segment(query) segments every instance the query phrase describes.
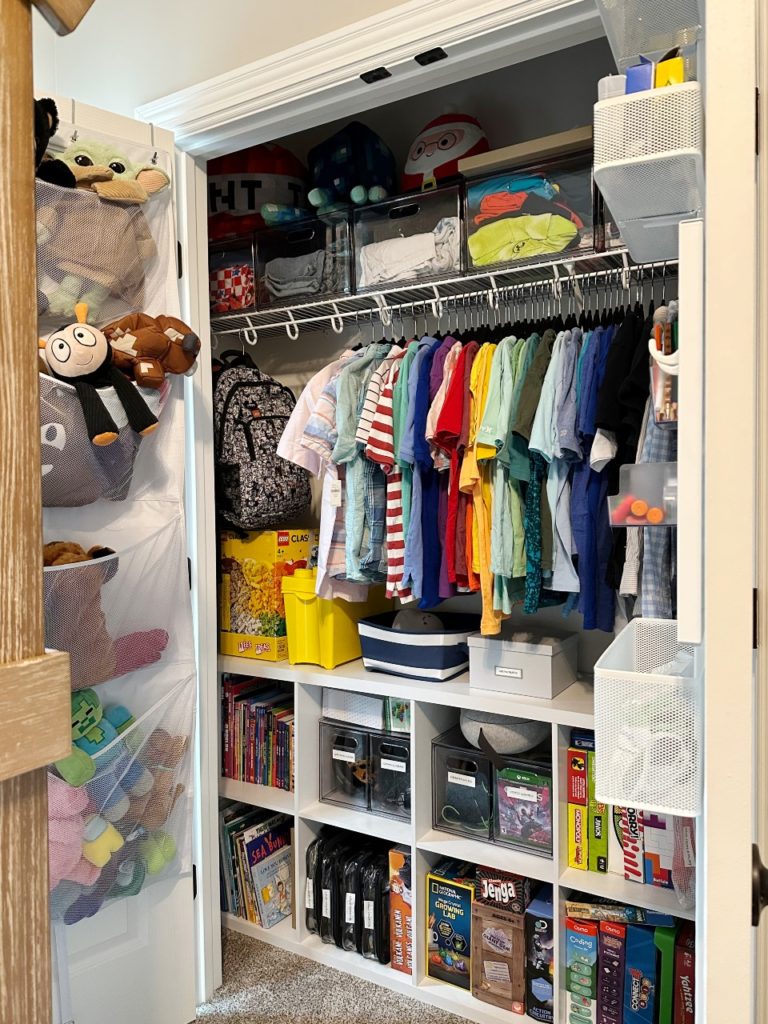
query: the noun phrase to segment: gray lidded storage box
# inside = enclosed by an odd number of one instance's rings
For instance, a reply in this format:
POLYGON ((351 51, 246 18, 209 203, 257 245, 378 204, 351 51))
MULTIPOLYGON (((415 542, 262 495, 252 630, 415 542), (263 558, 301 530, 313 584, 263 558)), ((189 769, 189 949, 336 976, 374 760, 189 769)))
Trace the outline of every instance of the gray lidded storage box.
POLYGON ((493 690, 517 695, 549 699, 554 698, 577 679, 578 638, 575 634, 539 633, 517 629, 508 623, 497 637, 485 637, 476 632, 468 638, 470 656, 469 679, 470 689, 493 690))

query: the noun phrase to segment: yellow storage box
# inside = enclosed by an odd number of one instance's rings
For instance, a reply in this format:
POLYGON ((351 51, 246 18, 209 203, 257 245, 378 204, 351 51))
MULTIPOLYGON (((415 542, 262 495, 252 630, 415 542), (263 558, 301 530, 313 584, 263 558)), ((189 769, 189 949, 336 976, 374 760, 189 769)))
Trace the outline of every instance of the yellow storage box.
POLYGON ((383 587, 372 587, 366 602, 348 602, 342 599, 326 600, 316 595, 316 569, 297 569, 292 576, 282 578, 282 588, 286 616, 288 657, 291 664, 304 663, 315 664, 329 670, 361 656, 361 647, 357 624, 362 618, 390 609, 393 603, 386 598, 383 587))

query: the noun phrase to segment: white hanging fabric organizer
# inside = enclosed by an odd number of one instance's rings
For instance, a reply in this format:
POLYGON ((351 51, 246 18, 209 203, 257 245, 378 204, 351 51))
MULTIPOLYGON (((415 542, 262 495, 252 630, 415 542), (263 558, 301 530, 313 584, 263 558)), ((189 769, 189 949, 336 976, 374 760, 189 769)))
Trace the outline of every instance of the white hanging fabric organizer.
MULTIPOLYGON (((70 653, 72 672, 72 754, 49 768, 50 886, 57 955, 56 1019, 69 1021, 67 930, 71 926, 191 869, 192 759, 196 685, 183 501, 184 433, 183 387, 178 375, 189 370, 192 359, 162 360, 155 380, 130 383, 160 423, 144 437, 131 428, 119 395, 111 386, 97 392, 117 426, 116 439, 102 446, 91 441, 77 388, 45 373, 40 373, 44 540, 52 562, 44 570, 46 645, 70 653), (74 562, 60 545, 74 546, 74 562)), ((113 167, 114 177, 94 172, 104 189, 67 189, 37 181, 39 312, 40 338, 76 321, 78 302, 88 305, 87 324, 102 329, 112 345, 112 365, 118 365, 118 349, 131 358, 137 329, 113 334, 109 325, 126 315, 142 313, 154 318, 179 318, 170 155, 70 125, 61 125, 54 149, 83 168, 113 167)), ((174 327, 168 331, 169 344, 181 345, 187 335, 174 327)), ((168 323, 164 320, 156 333, 161 340, 168 323)))

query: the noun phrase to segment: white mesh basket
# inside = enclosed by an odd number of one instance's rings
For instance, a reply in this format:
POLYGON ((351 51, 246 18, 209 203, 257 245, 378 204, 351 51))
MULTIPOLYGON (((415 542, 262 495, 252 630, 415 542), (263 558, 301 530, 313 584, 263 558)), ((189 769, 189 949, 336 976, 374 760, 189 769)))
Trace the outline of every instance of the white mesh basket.
MULTIPOLYGON (((636 62, 640 53, 656 60, 673 47, 681 47, 685 53, 693 50, 701 34, 702 16, 699 0, 597 0, 597 5, 617 66, 621 72, 636 62)), ((689 72, 696 69, 689 65, 689 72)))
POLYGON ((703 716, 702 679, 662 673, 663 669, 682 651, 693 654, 693 647, 677 642, 677 624, 675 620, 635 619, 620 633, 595 666, 596 795, 598 800, 615 805, 636 807, 665 814, 695 816, 701 812, 703 716))
POLYGON ((679 227, 682 218, 677 214, 660 217, 648 217, 637 220, 616 222, 622 239, 627 248, 636 262, 643 263, 677 259, 679 254, 679 227))
POLYGON ((594 107, 594 143, 595 179, 614 217, 619 221, 672 214, 690 215, 702 207, 704 190, 703 165, 703 116, 700 85, 693 82, 661 89, 649 90, 599 102, 594 107))

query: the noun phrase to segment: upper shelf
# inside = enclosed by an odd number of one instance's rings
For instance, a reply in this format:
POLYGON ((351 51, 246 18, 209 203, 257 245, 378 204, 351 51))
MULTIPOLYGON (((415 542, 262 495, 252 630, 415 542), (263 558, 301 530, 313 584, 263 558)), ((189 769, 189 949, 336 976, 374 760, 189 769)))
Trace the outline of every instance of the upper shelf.
POLYGON ((285 661, 275 663, 240 657, 219 655, 218 671, 379 695, 445 706, 487 711, 551 723, 588 728, 593 728, 593 688, 591 682, 579 680, 552 700, 540 699, 488 691, 470 689, 467 672, 447 682, 435 683, 408 679, 384 673, 366 671, 360 659, 341 665, 331 671, 308 665, 291 665, 285 661))
POLYGON ((460 311, 463 300, 485 298, 490 306, 496 306, 500 300, 516 301, 515 289, 520 289, 519 297, 539 297, 544 300, 566 294, 579 298, 585 285, 614 282, 628 289, 631 279, 659 269, 676 266, 676 261, 640 265, 631 263, 627 248, 618 247, 604 253, 573 254, 554 260, 507 267, 481 273, 470 273, 417 284, 397 286, 384 290, 252 311, 232 313, 211 317, 211 330, 215 334, 250 332, 255 339, 258 334, 283 330, 295 339, 299 330, 331 328, 341 334, 345 323, 366 322, 371 317, 379 318, 388 327, 394 312, 398 318, 407 310, 408 318, 429 316, 442 319, 442 314, 460 311))

